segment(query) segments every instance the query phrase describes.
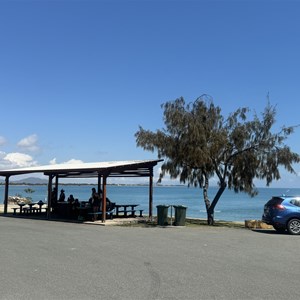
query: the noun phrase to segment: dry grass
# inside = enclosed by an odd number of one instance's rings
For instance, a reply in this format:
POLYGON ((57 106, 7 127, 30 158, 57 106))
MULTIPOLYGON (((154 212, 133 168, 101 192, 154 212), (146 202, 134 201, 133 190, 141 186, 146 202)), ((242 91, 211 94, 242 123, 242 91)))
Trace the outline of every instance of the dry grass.
MULTIPOLYGON (((141 227, 150 228, 157 227, 157 221, 155 217, 153 221, 145 219, 138 222, 132 223, 127 223, 121 224, 118 226, 137 227, 141 227)), ((214 227, 218 227, 239 228, 245 228, 245 223, 243 222, 220 221, 215 221, 214 227)), ((191 227, 208 226, 207 221, 204 219, 195 219, 187 218, 185 224, 186 227, 191 227)), ((171 225, 171 221, 169 218, 167 227, 171 225)), ((174 221, 173 219, 172 225, 174 225, 174 221)))

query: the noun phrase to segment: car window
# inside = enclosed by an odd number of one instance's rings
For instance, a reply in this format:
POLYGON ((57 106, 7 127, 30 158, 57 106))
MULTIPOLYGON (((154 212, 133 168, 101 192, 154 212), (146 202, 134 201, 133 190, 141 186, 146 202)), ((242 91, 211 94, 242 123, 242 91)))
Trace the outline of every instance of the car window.
POLYGON ((292 204, 296 206, 300 207, 300 200, 296 199, 293 199, 289 202, 292 204))

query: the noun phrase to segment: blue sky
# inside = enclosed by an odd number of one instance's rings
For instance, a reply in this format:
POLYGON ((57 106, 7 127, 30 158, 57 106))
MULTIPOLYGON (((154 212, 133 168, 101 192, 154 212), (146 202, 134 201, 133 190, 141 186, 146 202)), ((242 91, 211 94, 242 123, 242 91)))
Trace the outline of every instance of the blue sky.
MULTIPOLYGON (((240 107, 245 106, 260 113, 266 105, 269 92, 271 104, 277 106, 277 126, 299 124, 300 22, 300 1, 163 1, 87 1, 42 1, 10 1, 0 0, 0 93, 1 109, 0 150, 0 168, 68 162, 75 160, 86 162, 141 159, 155 159, 157 155, 136 147, 134 135, 140 125, 147 129, 155 130, 163 127, 161 103, 183 96, 189 102, 204 94, 210 94, 226 115, 240 107)), ((271 186, 299 187, 300 177, 283 172, 282 180, 271 186)), ((287 142, 294 151, 300 153, 300 127, 287 142)), ((295 169, 300 175, 300 167, 296 164, 295 169)))

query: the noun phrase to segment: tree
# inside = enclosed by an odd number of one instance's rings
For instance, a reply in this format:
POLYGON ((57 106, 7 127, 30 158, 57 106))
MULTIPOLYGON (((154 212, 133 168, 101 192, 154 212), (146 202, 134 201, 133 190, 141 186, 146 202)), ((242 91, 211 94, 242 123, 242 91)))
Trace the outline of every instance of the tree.
MULTIPOLYGON (((25 191, 25 193, 31 194, 35 192, 36 191, 30 188, 27 188, 23 191, 25 191)), ((32 198, 31 197, 27 197, 25 198, 31 202, 32 200, 32 198)))
POLYGON ((187 105, 182 97, 162 104, 164 111, 164 118, 165 128, 155 132, 144 130, 141 126, 135 134, 137 146, 152 152, 157 151, 159 159, 164 158, 159 181, 168 173, 172 179, 179 178, 180 182, 202 188, 204 201, 206 208, 208 225, 214 225, 214 210, 221 196, 226 188, 239 192, 245 192, 254 197, 258 192, 253 181, 255 178, 265 180, 267 187, 274 180, 280 179, 279 167, 282 166, 291 173, 295 173, 292 164, 300 161, 299 155, 295 153, 284 143, 288 136, 293 133, 296 126, 287 127, 283 126, 279 132, 273 134, 271 130, 275 122, 276 108, 268 103, 260 118, 255 112, 251 120, 248 120, 249 108, 239 108, 225 119, 221 113, 221 108, 214 105, 212 100, 208 95, 203 95, 187 105), (217 177, 219 188, 212 202, 208 196, 209 180, 217 177))

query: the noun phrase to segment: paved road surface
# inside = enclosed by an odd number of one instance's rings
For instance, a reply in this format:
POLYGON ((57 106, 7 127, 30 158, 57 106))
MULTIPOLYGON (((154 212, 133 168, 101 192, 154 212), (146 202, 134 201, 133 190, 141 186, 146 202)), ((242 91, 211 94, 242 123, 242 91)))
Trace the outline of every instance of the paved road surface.
POLYGON ((213 228, 204 226, 192 228, 143 228, 102 226, 0 217, 0 299, 128 299, 132 300, 177 299, 300 299, 299 280, 300 276, 299 261, 299 251, 300 237, 277 234, 273 231, 253 231, 245 229, 213 228))

